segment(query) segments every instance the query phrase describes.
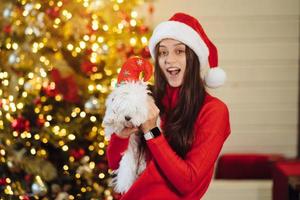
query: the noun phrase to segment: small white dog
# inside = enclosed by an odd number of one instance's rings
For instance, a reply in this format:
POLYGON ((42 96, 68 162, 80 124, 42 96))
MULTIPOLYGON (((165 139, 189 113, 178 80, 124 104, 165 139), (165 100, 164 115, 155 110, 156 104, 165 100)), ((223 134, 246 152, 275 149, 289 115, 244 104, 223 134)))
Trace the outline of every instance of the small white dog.
MULTIPOLYGON (((138 57, 132 57, 123 66, 119 75, 118 82, 121 84, 113 90, 106 100, 106 111, 103 120, 103 124, 106 137, 110 139, 111 133, 118 133, 126 127, 138 127, 147 120, 148 115, 147 100, 149 91, 146 82, 152 75, 152 65, 147 61, 138 57), (145 71, 145 76, 144 81, 138 80, 140 71, 145 71)), ((130 187, 141 173, 146 167, 146 163, 145 156, 139 152, 138 147, 141 139, 138 133, 131 135, 129 139, 129 145, 120 162, 118 169, 114 171, 115 176, 112 183, 116 192, 125 193, 130 187)))

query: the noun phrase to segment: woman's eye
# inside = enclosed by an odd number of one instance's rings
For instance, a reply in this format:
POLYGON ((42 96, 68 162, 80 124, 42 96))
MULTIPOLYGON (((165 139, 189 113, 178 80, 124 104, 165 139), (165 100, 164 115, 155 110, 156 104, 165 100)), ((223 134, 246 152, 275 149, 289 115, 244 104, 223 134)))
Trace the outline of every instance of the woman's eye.
POLYGON ((178 49, 179 50, 176 50, 177 55, 178 54, 182 54, 185 53, 185 50, 178 49))
POLYGON ((166 56, 167 54, 167 52, 165 51, 159 51, 159 55, 162 56, 166 56))

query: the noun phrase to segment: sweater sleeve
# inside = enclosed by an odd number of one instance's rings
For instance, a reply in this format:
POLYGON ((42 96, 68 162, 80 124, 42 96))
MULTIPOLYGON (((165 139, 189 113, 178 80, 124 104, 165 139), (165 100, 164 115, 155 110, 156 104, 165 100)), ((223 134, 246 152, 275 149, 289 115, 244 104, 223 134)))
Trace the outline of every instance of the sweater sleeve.
POLYGON ((210 106, 203 107, 196 121, 195 128, 195 139, 192 147, 184 159, 178 156, 172 149, 163 135, 151 140, 147 140, 147 144, 157 164, 170 183, 175 187, 180 194, 184 195, 192 191, 196 187, 197 187, 203 178, 211 171, 223 145, 223 144, 230 132, 229 117, 228 109, 225 104, 221 103, 219 104, 214 104, 210 106))
POLYGON ((119 163, 125 150, 127 149, 129 141, 129 138, 122 138, 117 135, 118 134, 113 133, 109 142, 106 153, 107 154, 108 164, 110 169, 114 170, 119 168, 119 163))

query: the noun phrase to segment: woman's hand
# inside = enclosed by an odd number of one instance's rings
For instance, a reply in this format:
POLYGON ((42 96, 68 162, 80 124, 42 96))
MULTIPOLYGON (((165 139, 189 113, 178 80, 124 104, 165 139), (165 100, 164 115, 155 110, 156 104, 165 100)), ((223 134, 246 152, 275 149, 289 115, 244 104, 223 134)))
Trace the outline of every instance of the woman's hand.
POLYGON ((121 132, 117 133, 116 133, 119 137, 124 138, 128 138, 130 135, 135 133, 138 132, 139 129, 136 127, 131 127, 133 128, 127 127, 125 127, 121 132))
POLYGON ((160 112, 157 106, 156 106, 153 98, 149 96, 148 99, 148 118, 140 127, 144 134, 145 133, 146 133, 152 129, 157 126, 157 120, 160 112))

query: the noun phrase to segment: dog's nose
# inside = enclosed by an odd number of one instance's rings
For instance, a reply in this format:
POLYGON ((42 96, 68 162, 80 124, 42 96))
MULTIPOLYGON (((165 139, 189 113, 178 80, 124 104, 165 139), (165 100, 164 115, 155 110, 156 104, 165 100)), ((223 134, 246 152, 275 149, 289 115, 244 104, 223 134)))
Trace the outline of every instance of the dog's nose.
POLYGON ((125 116, 125 120, 128 121, 132 120, 131 119, 131 117, 129 116, 125 116))

